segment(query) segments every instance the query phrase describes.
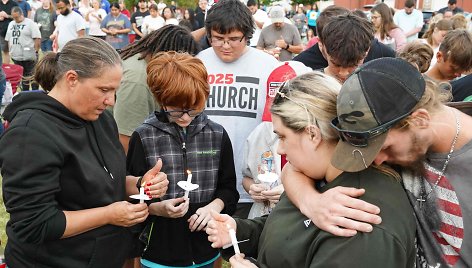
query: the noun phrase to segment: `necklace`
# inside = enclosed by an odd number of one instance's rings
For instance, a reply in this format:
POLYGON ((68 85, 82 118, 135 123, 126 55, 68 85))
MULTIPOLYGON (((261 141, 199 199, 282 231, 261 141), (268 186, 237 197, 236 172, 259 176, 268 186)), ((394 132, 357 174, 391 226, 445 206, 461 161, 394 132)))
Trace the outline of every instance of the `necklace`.
POLYGON ((441 171, 438 176, 438 177, 427 193, 424 192, 424 187, 422 187, 421 193, 417 200, 419 203, 419 207, 422 208, 423 204, 427 199, 432 192, 437 186, 440 182, 441 180, 444 176, 445 171, 449 162, 453 152, 454 152, 455 147, 460 131, 461 127, 459 119, 457 115, 457 112, 453 111, 455 117, 456 125, 456 133, 451 145, 451 147, 441 171))

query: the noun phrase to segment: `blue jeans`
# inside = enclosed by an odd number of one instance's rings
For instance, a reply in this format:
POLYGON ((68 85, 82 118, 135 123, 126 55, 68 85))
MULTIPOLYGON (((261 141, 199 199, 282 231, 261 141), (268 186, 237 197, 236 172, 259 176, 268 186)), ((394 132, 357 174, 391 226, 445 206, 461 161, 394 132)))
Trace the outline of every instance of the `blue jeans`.
POLYGON ((47 39, 42 41, 41 42, 41 51, 44 52, 52 51, 53 49, 52 50, 53 41, 49 39, 47 39))

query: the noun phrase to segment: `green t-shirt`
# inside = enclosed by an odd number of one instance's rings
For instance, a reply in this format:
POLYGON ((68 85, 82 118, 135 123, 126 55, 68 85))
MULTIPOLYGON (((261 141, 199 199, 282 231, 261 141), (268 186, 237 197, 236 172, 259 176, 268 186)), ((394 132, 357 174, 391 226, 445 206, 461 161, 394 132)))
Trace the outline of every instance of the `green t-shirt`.
POLYGON ((145 60, 138 60, 141 54, 137 54, 123 61, 123 78, 119 89, 116 94, 116 102, 112 112, 118 126, 119 133, 123 135, 130 136, 138 126, 142 124, 149 114, 159 109, 159 105, 155 102, 154 98, 147 85, 147 75, 146 70, 147 64, 145 60))

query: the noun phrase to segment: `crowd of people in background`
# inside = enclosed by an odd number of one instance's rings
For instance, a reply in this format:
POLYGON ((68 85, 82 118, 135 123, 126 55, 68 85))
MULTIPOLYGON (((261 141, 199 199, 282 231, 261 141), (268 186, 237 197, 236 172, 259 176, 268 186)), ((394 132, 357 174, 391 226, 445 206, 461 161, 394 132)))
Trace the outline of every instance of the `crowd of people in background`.
MULTIPOLYGON (((8 0, 0 6, 1 14, 6 18, 0 21, 2 49, 4 62, 10 63, 10 53, 8 44, 5 40, 8 25, 13 19, 11 11, 14 6, 18 6, 21 10, 24 17, 35 22, 41 33, 41 47, 35 51, 60 51, 64 43, 71 39, 86 35, 103 38, 118 50, 150 33, 168 24, 180 25, 192 31, 203 28, 206 12, 209 7, 208 0, 199 0, 198 5, 195 9, 178 7, 174 0, 167 4, 163 1, 147 0, 139 0, 134 6, 126 7, 123 0, 110 4, 109 0, 66 0, 62 1, 48 0, 38 1, 8 0)), ((423 36, 418 36, 423 27, 423 17, 421 11, 417 9, 415 0, 406 0, 404 9, 396 10, 383 3, 377 4, 369 11, 354 10, 355 13, 366 18, 371 21, 375 29, 375 37, 381 42, 400 52, 406 43, 419 39, 427 39, 429 44, 436 49, 440 43, 437 36, 433 41, 432 36, 437 26, 443 37, 445 28, 460 29, 472 29, 471 17, 458 7, 455 0, 449 1, 448 7, 443 8, 434 13, 423 36), (447 28, 444 24, 452 24, 447 28)), ((253 0, 245 1, 253 16, 256 32, 250 41, 252 47, 257 47, 261 30, 277 21, 275 27, 283 31, 284 46, 276 46, 275 41, 283 35, 276 36, 269 44, 262 43, 259 47, 282 61, 290 60, 297 54, 309 48, 318 42, 317 20, 320 10, 317 3, 274 6, 263 6, 253 0), (288 37, 288 30, 294 28, 298 31, 298 35, 288 37), (289 44, 294 37, 296 39, 295 44, 289 44), (291 49, 284 49, 287 45, 293 45, 291 49)))
MULTIPOLYGON (((0 164, 3 180, 3 195, 10 218, 7 228, 6 260, 9 267, 51 266, 58 267, 220 267, 224 257, 235 267, 329 267, 333 266, 380 267, 471 267, 472 238, 465 223, 472 220, 469 175, 472 132, 472 118, 444 103, 472 100, 472 47, 471 18, 451 0, 430 19, 425 31, 423 16, 415 0, 406 0, 402 9, 395 10, 381 1, 365 12, 332 5, 321 9, 316 2, 308 4, 262 6, 255 0, 199 0, 196 8, 180 7, 173 1, 138 0, 131 8, 124 3, 105 0, 1 0, 0 5, 0 44, 4 63, 23 67, 19 93, 3 112, 8 130, 0 123, 0 164), (230 233, 234 231, 247 258, 232 249, 216 250, 232 243, 230 233), (182 181, 199 185, 192 191, 179 187, 182 181), (142 202, 127 198, 136 194, 142 202)), ((0 99, 10 82, 0 68, 0 99)))

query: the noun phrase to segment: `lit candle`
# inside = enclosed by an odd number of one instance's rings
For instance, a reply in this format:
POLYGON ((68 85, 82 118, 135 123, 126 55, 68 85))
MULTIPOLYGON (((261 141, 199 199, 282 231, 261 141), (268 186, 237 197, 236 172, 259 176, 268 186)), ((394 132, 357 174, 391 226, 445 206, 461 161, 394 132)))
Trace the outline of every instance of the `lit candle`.
POLYGON ((131 195, 130 198, 138 200, 140 200, 140 203, 144 203, 144 200, 149 200, 151 199, 148 195, 144 193, 144 187, 146 183, 144 180, 139 189, 139 194, 131 195))
POLYGON ((236 237, 236 233, 234 229, 232 228, 229 229, 229 233, 231 240, 231 242, 233 246, 235 254, 239 254, 241 253, 239 247, 238 242, 236 237))
MULTIPOLYGON (((189 170, 187 170, 188 175, 187 179, 187 183, 189 184, 191 183, 192 175, 191 171, 189 170)), ((188 198, 189 194, 189 190, 186 190, 185 193, 184 197, 187 198, 188 198)))

